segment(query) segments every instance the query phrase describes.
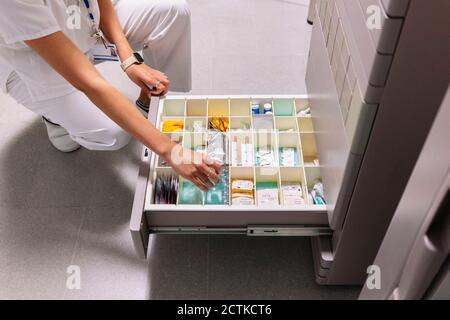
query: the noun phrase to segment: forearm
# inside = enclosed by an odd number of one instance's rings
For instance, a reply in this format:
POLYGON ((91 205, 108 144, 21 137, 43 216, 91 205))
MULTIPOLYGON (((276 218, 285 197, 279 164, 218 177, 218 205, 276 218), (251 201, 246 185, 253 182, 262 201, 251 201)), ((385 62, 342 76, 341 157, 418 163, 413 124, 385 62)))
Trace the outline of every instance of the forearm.
POLYGON ((116 45, 120 59, 123 61, 129 58, 133 54, 133 50, 130 45, 125 35, 121 26, 115 10, 113 5, 110 0, 100 0, 98 1, 101 14, 100 27, 103 32, 109 41, 116 45))
MULTIPOLYGON (((208 186, 212 186, 212 181, 218 181, 218 175, 221 166, 217 163, 208 159, 204 155, 185 149, 171 141, 169 137, 157 130, 151 123, 147 121, 128 99, 107 82, 77 47, 60 31, 40 38, 25 41, 27 45, 43 58, 50 66, 76 88, 81 91, 100 109, 123 129, 139 140, 157 154, 168 160, 176 173, 192 182, 204 191, 208 191, 208 186), (172 151, 176 151, 178 156, 173 158, 172 151)), ((152 83, 150 78, 147 83, 152 83)))
MULTIPOLYGON (((133 51, 125 35, 111 0, 99 0, 98 2, 101 14, 100 27, 104 34, 111 43, 115 44, 121 61, 125 61, 133 55, 133 51)), ((168 92, 170 83, 166 75, 156 70, 145 64, 129 67, 126 72, 130 79, 138 85, 141 89, 141 101, 147 100, 146 95, 152 94, 157 95, 164 95, 168 92)))
POLYGON ((151 123, 147 121, 128 99, 106 81, 98 71, 73 43, 60 31, 51 35, 35 40, 25 41, 34 50, 57 72, 76 88, 86 94, 88 98, 108 116, 126 131, 158 154, 167 157, 174 144, 169 138, 154 127, 151 123))

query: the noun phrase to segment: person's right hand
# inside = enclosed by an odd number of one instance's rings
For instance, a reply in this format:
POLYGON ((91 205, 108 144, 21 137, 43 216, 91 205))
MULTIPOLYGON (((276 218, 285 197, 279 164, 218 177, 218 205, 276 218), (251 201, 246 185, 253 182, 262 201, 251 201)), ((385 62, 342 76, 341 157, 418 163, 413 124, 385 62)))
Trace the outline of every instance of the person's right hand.
POLYGON ((126 73, 131 80, 135 83, 148 95, 164 95, 168 92, 170 84, 169 80, 165 74, 159 71, 152 68, 145 64, 134 64, 127 69, 126 73), (153 90, 148 89, 153 86, 156 88, 153 90))
POLYGON ((206 192, 211 187, 218 183, 219 179, 218 175, 222 166, 219 163, 210 159, 204 155, 184 148, 179 145, 175 145, 172 149, 171 154, 164 157, 177 174, 193 182, 197 187, 206 192))

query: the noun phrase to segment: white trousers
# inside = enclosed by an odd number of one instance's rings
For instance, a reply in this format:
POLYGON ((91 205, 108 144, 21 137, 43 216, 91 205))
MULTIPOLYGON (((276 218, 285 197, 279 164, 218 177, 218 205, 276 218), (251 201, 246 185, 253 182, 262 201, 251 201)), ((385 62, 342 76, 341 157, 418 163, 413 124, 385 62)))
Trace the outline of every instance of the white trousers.
MULTIPOLYGON (((191 51, 190 12, 185 0, 126 0, 117 2, 116 11, 126 36, 134 50, 138 51, 143 50, 144 59, 150 66, 167 74, 171 82, 171 91, 187 92, 191 90, 191 51)), ((130 139, 129 135, 110 119, 81 92, 77 92, 57 98, 33 103, 25 85, 17 74, 12 72, 6 84, 6 92, 30 110, 64 127, 69 133, 72 139, 89 150, 117 150, 128 144, 130 139)))

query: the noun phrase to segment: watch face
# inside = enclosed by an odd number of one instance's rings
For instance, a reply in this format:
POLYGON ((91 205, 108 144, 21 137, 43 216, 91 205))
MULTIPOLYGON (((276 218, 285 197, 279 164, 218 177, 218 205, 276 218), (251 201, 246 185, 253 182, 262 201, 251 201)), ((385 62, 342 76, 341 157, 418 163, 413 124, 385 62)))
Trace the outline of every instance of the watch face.
POLYGON ((135 52, 134 55, 139 63, 144 63, 144 59, 142 57, 139 53, 135 52))

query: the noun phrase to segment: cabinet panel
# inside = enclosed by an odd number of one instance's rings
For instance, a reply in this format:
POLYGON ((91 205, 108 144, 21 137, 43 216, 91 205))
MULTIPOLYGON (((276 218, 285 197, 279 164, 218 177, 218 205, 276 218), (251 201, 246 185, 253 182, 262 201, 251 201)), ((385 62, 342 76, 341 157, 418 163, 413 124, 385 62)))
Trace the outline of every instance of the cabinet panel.
POLYGON ((382 0, 383 5, 388 15, 392 17, 405 17, 410 3, 410 0, 382 0))

